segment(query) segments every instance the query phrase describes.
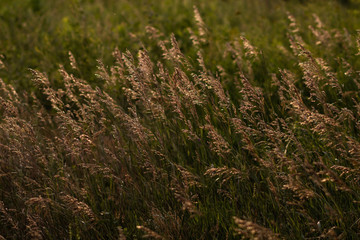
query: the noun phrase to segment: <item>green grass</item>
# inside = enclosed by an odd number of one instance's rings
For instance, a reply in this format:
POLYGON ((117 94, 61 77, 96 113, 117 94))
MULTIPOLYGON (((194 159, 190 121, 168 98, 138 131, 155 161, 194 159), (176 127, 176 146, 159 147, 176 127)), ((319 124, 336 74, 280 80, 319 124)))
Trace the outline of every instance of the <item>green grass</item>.
POLYGON ((59 1, 31 0, 0 1, 0 42, 3 66, 0 70, 0 237, 12 239, 135 239, 143 238, 184 239, 354 239, 360 238, 360 163, 359 120, 360 98, 359 57, 360 1, 246 1, 165 1, 63 0, 59 1), (156 38, 146 31, 148 25, 158 29, 160 35, 156 38), (205 26, 200 26, 193 6, 198 9, 205 26), (76 60, 69 59, 70 51, 76 60), (192 42, 196 37, 200 44, 192 42))
MULTIPOLYGON (((155 46, 145 38, 145 26, 152 25, 167 35, 174 33, 181 43, 185 55, 194 54, 191 50, 187 29, 194 25, 193 12, 193 4, 198 7, 209 29, 209 39, 212 43, 208 48, 207 58, 210 66, 216 65, 215 60, 223 55, 225 42, 233 40, 243 34, 256 46, 263 51, 266 59, 271 59, 267 65, 271 72, 275 72, 280 66, 291 67, 280 53, 278 47, 287 44, 286 30, 288 25, 286 11, 290 12, 300 23, 303 28, 304 37, 309 38, 310 33, 307 29, 308 25, 314 23, 312 13, 317 14, 327 27, 341 29, 345 27, 352 36, 359 27, 359 2, 345 8, 335 1, 319 1, 301 4, 297 2, 272 1, 267 4, 261 4, 263 1, 212 1, 205 3, 194 1, 92 1, 69 0, 59 1, 54 3, 40 0, 27 0, 23 1, 2 1, 0 6, 2 54, 6 57, 7 71, 2 71, 1 76, 6 82, 14 81, 21 88, 29 88, 29 72, 26 68, 33 68, 48 73, 51 79, 58 79, 57 69, 59 64, 66 64, 69 50, 75 55, 84 78, 99 85, 99 81, 93 75, 97 64, 96 59, 102 59, 108 64, 112 62, 111 53, 116 46, 122 49, 128 49, 134 52, 144 44, 151 51, 155 46), (130 33, 134 34, 138 37, 132 40, 130 33)), ((159 51, 152 57, 159 57, 159 51)))

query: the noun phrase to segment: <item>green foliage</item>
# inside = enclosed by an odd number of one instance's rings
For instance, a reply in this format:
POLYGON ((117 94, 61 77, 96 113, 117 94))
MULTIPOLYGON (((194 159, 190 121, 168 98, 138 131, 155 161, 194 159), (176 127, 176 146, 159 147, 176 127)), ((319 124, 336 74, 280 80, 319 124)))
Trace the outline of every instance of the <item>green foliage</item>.
POLYGON ((359 45, 360 10, 358 1, 309 1, 255 0, 193 1, 187 0, 159 1, 69 0, 55 1, 33 0, 0 2, 0 156, 0 239, 135 239, 146 237, 161 239, 316 239, 355 239, 360 237, 360 163, 360 111, 359 45))

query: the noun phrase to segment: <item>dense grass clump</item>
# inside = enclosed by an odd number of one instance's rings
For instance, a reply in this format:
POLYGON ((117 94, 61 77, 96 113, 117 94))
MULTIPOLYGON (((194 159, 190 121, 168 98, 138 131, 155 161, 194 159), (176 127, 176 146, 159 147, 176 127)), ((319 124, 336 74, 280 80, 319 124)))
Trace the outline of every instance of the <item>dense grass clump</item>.
POLYGON ((149 7, 130 8, 134 4, 126 1, 121 3, 128 22, 118 27, 110 10, 116 6, 115 1, 70 1, 75 16, 66 18, 66 6, 54 14, 46 3, 39 0, 20 5, 15 1, 5 7, 1 6, 1 25, 21 19, 40 19, 40 26, 31 34, 25 25, 19 25, 25 32, 9 32, 0 36, 0 41, 7 43, 0 62, 0 152, 0 239, 282 239, 360 239, 360 77, 359 73, 360 37, 356 30, 359 10, 357 1, 327 1, 315 3, 302 3, 298 1, 262 1, 267 7, 259 7, 256 1, 236 1, 232 7, 214 0, 194 5, 192 1, 162 1, 158 4, 148 1, 149 7), (227 18, 217 14, 218 10, 226 14, 236 8, 245 7, 257 16, 242 12, 227 18), (30 8, 19 19, 11 18, 13 11, 26 6, 30 8), (157 15, 146 20, 136 18, 144 14, 145 9, 153 9, 157 15), (239 30, 234 27, 238 17, 245 21, 254 18, 249 27, 240 22, 239 30), (131 39, 125 46, 116 47, 115 36, 120 37, 120 42, 131 39), (338 6, 332 16, 324 16, 331 6, 338 6), (98 26, 88 17, 91 12, 99 22, 98 26), (169 16, 176 16, 174 22, 164 21, 169 16), (268 35, 262 36, 261 28, 269 30, 268 35), (37 36, 36 40, 28 40, 24 36, 37 36), (304 11, 313 15, 300 16, 304 11), (19 64, 14 60, 20 55, 19 64))

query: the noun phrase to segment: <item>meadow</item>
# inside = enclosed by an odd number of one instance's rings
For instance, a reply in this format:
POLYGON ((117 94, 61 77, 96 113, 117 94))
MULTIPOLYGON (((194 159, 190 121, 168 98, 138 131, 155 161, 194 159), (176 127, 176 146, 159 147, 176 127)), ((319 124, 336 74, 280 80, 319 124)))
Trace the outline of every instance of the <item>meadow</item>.
POLYGON ((0 5, 0 239, 310 239, 360 239, 360 1, 332 0, 305 1, 263 0, 171 0, 121 0, 1 0, 0 5))

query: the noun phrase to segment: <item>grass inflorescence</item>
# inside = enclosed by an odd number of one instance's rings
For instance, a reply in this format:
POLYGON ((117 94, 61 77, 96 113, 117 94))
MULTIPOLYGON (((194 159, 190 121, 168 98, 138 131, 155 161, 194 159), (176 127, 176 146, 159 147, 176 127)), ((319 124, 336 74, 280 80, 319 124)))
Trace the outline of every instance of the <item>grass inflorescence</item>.
MULTIPOLYGON (((62 39, 71 45, 59 58, 63 60, 54 72, 58 59, 38 49, 49 62, 49 70, 44 70, 45 62, 30 67, 22 77, 31 76, 31 83, 21 80, 11 59, 0 56, 1 73, 7 75, 0 82, 0 239, 239 239, 355 239, 360 237, 360 77, 359 73, 360 35, 352 29, 334 26, 314 13, 311 20, 291 13, 297 6, 310 12, 313 3, 266 1, 268 21, 275 21, 280 30, 273 42, 260 41, 252 32, 231 36, 234 30, 208 24, 206 11, 217 6, 214 0, 200 8, 184 1, 186 19, 181 17, 178 23, 190 22, 183 32, 169 33, 167 24, 160 28, 149 23, 139 32, 128 34, 134 43, 128 50, 120 46, 102 60, 93 56, 99 49, 84 50, 83 46, 74 44, 71 34, 78 34, 79 40, 94 44, 91 31, 86 35, 84 22, 68 23, 71 19, 61 19, 61 34, 67 29, 69 36, 62 39), (228 39, 214 33, 221 30, 228 39)), ((93 1, 93 5, 84 3, 84 11, 106 12, 112 1, 93 1)), ((356 1, 329 1, 345 12, 352 6, 358 10, 356 1)), ((30 1, 34 12, 45 11, 39 1, 30 1)), ((240 4, 262 14, 262 9, 243 0, 240 4)), ((81 8, 81 1, 72 1, 75 11, 81 8)), ((25 58, 37 59, 23 48, 25 58)), ((163 3, 155 7, 161 9, 168 5, 163 3)), ((209 13, 209 22, 217 19, 209 13)), ((231 11, 218 2, 222 10, 231 11)), ((29 11, 25 17, 31 17, 33 13, 29 11)), ((136 14, 144 10, 140 6, 136 14)), ((49 48, 55 53, 60 50, 49 48)))

